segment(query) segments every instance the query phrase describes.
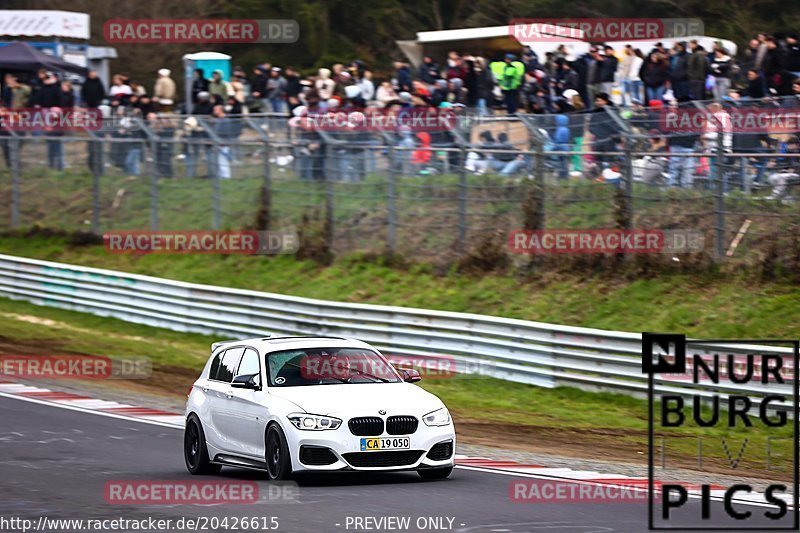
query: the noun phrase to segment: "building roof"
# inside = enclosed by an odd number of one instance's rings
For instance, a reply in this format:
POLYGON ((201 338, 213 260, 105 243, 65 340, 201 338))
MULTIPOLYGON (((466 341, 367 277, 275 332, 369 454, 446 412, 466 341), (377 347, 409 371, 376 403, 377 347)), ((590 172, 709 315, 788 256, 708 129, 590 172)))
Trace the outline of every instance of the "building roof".
POLYGON ((50 37, 71 38, 87 40, 90 38, 90 16, 84 13, 55 10, 0 10, 0 36, 33 37, 50 37))

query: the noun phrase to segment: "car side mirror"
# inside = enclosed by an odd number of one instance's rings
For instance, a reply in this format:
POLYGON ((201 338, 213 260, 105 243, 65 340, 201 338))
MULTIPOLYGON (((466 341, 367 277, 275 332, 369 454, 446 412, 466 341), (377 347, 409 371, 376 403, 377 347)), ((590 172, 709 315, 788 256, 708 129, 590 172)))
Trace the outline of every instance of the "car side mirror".
POLYGON ((235 377, 232 382, 231 385, 232 388, 236 388, 256 390, 261 390, 260 383, 259 374, 250 374, 248 375, 240 375, 235 377))
POLYGON ((409 383, 413 383, 418 382, 422 379, 420 374, 417 370, 413 369, 406 369, 402 371, 401 375, 404 381, 409 383))

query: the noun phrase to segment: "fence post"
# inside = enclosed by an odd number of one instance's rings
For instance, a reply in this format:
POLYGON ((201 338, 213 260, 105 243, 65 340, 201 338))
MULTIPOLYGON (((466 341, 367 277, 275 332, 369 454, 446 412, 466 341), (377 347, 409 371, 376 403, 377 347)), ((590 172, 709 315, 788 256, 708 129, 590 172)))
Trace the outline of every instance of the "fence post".
POLYGON ((223 155, 221 151, 219 143, 212 139, 213 145, 212 152, 214 157, 213 158, 214 170, 212 174, 212 230, 219 230, 221 225, 221 201, 220 168, 220 162, 223 155))
POLYGON ((716 159, 714 167, 714 177, 716 186, 715 203, 715 238, 714 261, 720 261, 724 255, 725 221, 725 215, 724 211, 725 207, 724 194, 725 193, 723 180, 724 176, 723 164, 724 148, 724 131, 722 127, 717 127, 716 159))
POLYGON ((263 164, 263 179, 261 191, 261 203, 257 221, 257 230, 271 230, 272 208, 272 186, 271 165, 270 161, 271 153, 271 146, 268 141, 264 141, 263 164))
POLYGON ((522 205, 522 229, 529 231, 543 230, 545 223, 545 215, 544 211, 545 201, 545 174, 544 147, 541 139, 532 132, 531 137, 532 160, 528 175, 524 192, 524 197, 522 205))
POLYGON ((9 142, 9 151, 11 167, 12 181, 11 216, 11 225, 12 229, 17 229, 20 224, 20 142, 18 138, 14 137, 9 142))
POLYGON ((396 253, 396 219, 397 215, 396 210, 396 166, 395 148, 393 144, 389 143, 388 151, 389 167, 387 189, 387 244, 389 252, 392 254, 396 253))
POLYGON ((459 145, 459 165, 458 176, 459 180, 458 187, 458 232, 456 246, 457 251, 462 252, 465 250, 466 242, 468 197, 467 178, 465 164, 467 154, 465 145, 459 145))
POLYGON ((623 198, 624 204, 622 212, 623 218, 622 223, 623 229, 628 230, 633 229, 633 185, 634 181, 633 176, 633 156, 631 148, 632 140, 630 136, 624 134, 623 138, 624 142, 624 152, 623 171, 624 189, 623 198))
POLYGON ((539 208, 537 211, 535 223, 536 227, 535 229, 542 230, 545 228, 546 218, 545 210, 546 206, 545 201, 546 186, 545 173, 545 158, 543 142, 537 141, 535 144, 535 156, 536 160, 534 169, 535 189, 537 195, 539 199, 539 208))
MULTIPOLYGON (((100 233, 100 174, 97 164, 93 164, 91 169, 92 175, 92 210, 91 229, 92 233, 96 234, 100 233)), ((90 141, 91 143, 95 143, 97 141, 90 141)))
MULTIPOLYGON (((334 241, 334 228, 335 190, 333 176, 335 172, 331 167, 330 162, 332 153, 335 157, 335 145, 329 142, 325 142, 325 165, 324 172, 325 192, 326 196, 325 203, 325 219, 323 231, 324 240, 328 253, 332 253, 334 241)), ((338 169, 338 160, 333 160, 334 169, 338 169)))
POLYGON ((150 142, 152 156, 151 171, 151 212, 150 216, 151 222, 151 231, 157 231, 159 227, 158 200, 158 179, 157 156, 157 147, 155 138, 151 137, 150 142))

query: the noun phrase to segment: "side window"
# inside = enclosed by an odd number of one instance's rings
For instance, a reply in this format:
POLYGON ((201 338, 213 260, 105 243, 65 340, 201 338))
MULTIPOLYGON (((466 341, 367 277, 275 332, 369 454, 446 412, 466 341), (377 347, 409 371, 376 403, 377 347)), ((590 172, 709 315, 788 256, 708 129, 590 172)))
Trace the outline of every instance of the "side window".
POLYGON ((208 376, 209 379, 215 380, 219 369, 221 360, 225 352, 224 350, 220 350, 217 354, 212 361, 208 376))
POLYGON ((216 380, 228 383, 232 381, 241 359, 244 349, 245 348, 231 348, 225 352, 217 373, 216 380))
POLYGON ((245 375, 260 374, 260 368, 258 352, 252 348, 246 348, 237 372, 236 375, 245 375))

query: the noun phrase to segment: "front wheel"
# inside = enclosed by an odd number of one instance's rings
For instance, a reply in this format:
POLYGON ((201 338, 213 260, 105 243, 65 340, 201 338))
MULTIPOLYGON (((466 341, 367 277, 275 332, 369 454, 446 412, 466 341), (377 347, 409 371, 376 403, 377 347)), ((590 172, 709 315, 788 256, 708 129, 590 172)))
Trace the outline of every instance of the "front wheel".
POLYGON ((268 476, 270 480, 286 480, 290 478, 292 473, 291 459, 285 437, 280 427, 276 424, 271 424, 268 429, 266 436, 266 459, 268 476))
POLYGON ((194 475, 202 475, 215 474, 220 472, 222 466, 211 463, 209 457, 204 434, 199 418, 195 414, 191 414, 188 418, 186 424, 184 438, 184 456, 186 465, 189 472, 194 475))
POLYGON ((453 470, 453 466, 448 466, 446 467, 421 469, 417 471, 421 478, 425 480, 431 480, 444 479, 450 476, 453 470))

